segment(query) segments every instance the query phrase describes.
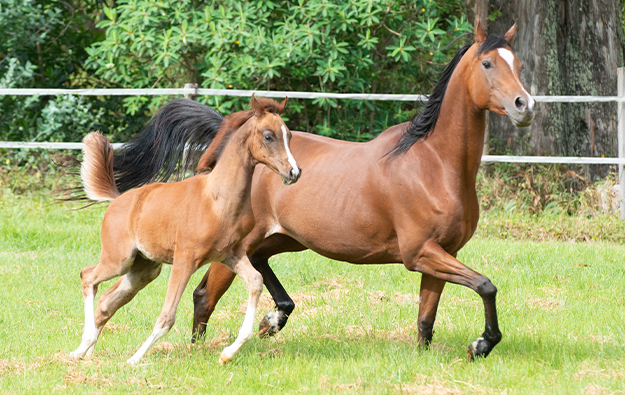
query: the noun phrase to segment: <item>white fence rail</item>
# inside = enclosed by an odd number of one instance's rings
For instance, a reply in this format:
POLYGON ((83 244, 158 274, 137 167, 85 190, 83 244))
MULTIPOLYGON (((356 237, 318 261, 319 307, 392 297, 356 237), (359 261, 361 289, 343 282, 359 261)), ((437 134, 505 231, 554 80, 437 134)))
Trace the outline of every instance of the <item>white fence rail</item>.
MULTIPOLYGON (((328 98, 346 100, 407 101, 424 101, 428 97, 423 95, 340 93, 306 92, 218 89, 208 89, 198 88, 196 84, 186 84, 184 88, 174 89, 0 89, 0 95, 60 95, 64 94, 100 96, 167 95, 183 95, 188 98, 199 95, 248 97, 255 93, 260 96, 276 98, 286 97, 304 99, 328 98)), ((618 104, 618 158, 570 157, 505 156, 483 155, 482 162, 542 163, 585 164, 599 164, 618 165, 621 202, 620 204, 621 218, 625 220, 625 68, 618 68, 618 96, 534 96, 535 102, 594 103, 614 102, 618 104)), ((24 142, 0 142, 0 148, 82 149, 82 143, 46 143, 24 142)), ((114 148, 118 147, 122 144, 114 144, 114 148)))

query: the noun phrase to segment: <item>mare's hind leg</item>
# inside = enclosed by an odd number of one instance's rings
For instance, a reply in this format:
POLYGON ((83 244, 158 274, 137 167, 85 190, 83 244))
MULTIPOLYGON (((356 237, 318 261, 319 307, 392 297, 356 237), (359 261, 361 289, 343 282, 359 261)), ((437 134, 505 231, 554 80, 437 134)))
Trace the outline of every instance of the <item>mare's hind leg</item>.
MULTIPOLYGON (((284 252, 303 251, 305 247, 290 237, 280 234, 274 234, 263 241, 250 258, 251 265, 262 274, 264 283, 276 304, 275 311, 268 314, 262 319, 259 325, 259 337, 273 336, 285 326, 289 316, 296 306, 269 266, 268 259, 272 256, 284 252)), ((207 323, 217 303, 230 286, 236 275, 226 266, 218 263, 213 263, 193 293, 194 307, 193 340, 205 333, 207 323)), ((254 234, 245 239, 256 239, 254 234)))
POLYGON ((248 304, 244 321, 235 342, 223 350, 219 358, 220 363, 224 364, 232 360, 236 355, 244 344, 252 338, 254 329, 253 328, 258 301, 262 292, 263 280, 260 273, 256 271, 245 254, 242 253, 238 256, 232 255, 226 258, 223 262, 229 267, 238 275, 242 277, 247 284, 249 293, 248 304))
POLYGON ((199 262, 192 258, 187 257, 181 254, 174 255, 174 261, 170 276, 165 302, 152 333, 139 349, 127 362, 134 365, 139 362, 154 343, 167 334, 175 322, 175 317, 178 305, 187 284, 191 276, 199 267, 199 262))
POLYGON ((445 281, 434 277, 428 274, 423 274, 421 280, 418 319, 418 340, 420 345, 427 347, 430 345, 433 335, 433 328, 441 295, 446 282, 445 281))
POLYGON ((485 330, 480 338, 476 339, 469 347, 467 356, 471 360, 477 357, 486 357, 500 341, 502 336, 498 326, 496 307, 496 288, 487 277, 469 268, 448 253, 439 245, 435 243, 429 243, 422 247, 419 255, 412 259, 406 259, 403 264, 410 270, 415 270, 441 280, 467 286, 479 294, 483 301, 485 312, 485 330))
POLYGON ((236 274, 226 266, 219 262, 213 262, 206 273, 202 280, 193 293, 194 311, 192 342, 196 341, 197 337, 202 335, 206 332, 206 328, 208 321, 220 299, 231 285, 236 276, 236 274))
POLYGON ((77 349, 70 354, 74 358, 83 358, 87 353, 91 354, 99 335, 99 331, 95 322, 94 305, 94 301, 97 290, 100 283, 122 275, 129 270, 134 258, 134 252, 126 254, 121 254, 116 251, 108 252, 103 249, 98 264, 86 267, 81 270, 82 293, 84 298, 85 318, 84 330, 81 343, 77 349))

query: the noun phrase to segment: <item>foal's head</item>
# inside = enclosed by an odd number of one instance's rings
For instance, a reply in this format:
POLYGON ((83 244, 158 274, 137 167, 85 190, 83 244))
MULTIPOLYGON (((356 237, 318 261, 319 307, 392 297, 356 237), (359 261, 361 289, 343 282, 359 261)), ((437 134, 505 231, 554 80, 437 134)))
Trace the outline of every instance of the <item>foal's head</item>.
POLYGON ((252 130, 249 138, 251 138, 250 151, 252 155, 258 162, 262 163, 280 175, 284 183, 288 185, 294 183, 299 179, 301 171, 291 153, 290 146, 291 133, 280 116, 287 103, 287 99, 275 106, 274 100, 266 99, 258 99, 253 95, 251 99, 251 106, 253 115, 248 122, 252 130))
POLYGON ((478 18, 476 18, 474 35, 475 43, 470 49, 465 56, 470 59, 470 63, 466 69, 471 74, 466 78, 469 80, 468 89, 474 103, 479 107, 509 117, 516 127, 526 127, 530 125, 534 117, 534 107, 535 101, 525 89, 520 81, 520 74, 523 64, 510 49, 516 34, 516 24, 512 26, 503 38, 492 34, 487 36, 478 18))

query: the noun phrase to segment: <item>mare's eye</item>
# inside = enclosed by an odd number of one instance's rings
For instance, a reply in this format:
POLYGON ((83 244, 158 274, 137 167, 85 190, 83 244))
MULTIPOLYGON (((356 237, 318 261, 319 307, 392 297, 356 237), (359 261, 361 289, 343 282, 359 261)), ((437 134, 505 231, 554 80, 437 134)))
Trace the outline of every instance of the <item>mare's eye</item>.
POLYGON ((482 66, 483 65, 485 69, 491 69, 493 66, 491 62, 487 60, 485 60, 482 62, 482 66))
POLYGON ((270 135, 266 135, 265 134, 264 139, 266 142, 270 142, 272 141, 272 137, 270 135))

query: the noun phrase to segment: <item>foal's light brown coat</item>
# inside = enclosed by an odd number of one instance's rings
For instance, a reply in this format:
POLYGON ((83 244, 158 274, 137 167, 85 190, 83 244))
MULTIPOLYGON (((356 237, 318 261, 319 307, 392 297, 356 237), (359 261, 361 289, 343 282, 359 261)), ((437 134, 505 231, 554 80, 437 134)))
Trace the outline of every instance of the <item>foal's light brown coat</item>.
POLYGON ((222 363, 228 362, 251 336, 256 306, 262 290, 262 277, 251 265, 243 248, 237 243, 255 227, 251 204, 251 183, 255 165, 261 162, 282 176, 285 183, 295 182, 299 177, 300 172, 291 155, 288 144, 290 133, 279 116, 287 101, 279 104, 269 100, 259 100, 252 97, 252 112, 236 113, 226 119, 217 137, 222 144, 215 144, 215 157, 220 154, 220 159, 211 173, 200 175, 178 183, 168 184, 151 184, 120 195, 114 183, 111 145, 103 135, 92 133, 85 137, 85 158, 82 170, 82 177, 88 197, 95 200, 113 200, 105 215, 101 232, 102 249, 99 264, 84 268, 81 273, 83 295, 85 299, 85 328, 81 345, 71 355, 81 358, 92 353, 99 334, 106 323, 119 308, 130 301, 138 292, 159 275, 163 262, 173 264, 164 306, 152 334, 128 362, 137 363, 157 340, 166 334, 174 324, 177 305, 191 275, 201 266, 212 261, 221 261, 245 280, 249 289, 249 307, 239 335, 235 342, 224 350, 220 357, 222 363), (95 314, 92 308, 98 284, 118 276, 123 276, 100 298, 95 314), (237 124, 243 124, 233 135, 228 129, 237 124), (230 139, 221 139, 221 135, 229 135, 230 139))

